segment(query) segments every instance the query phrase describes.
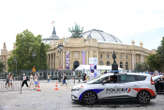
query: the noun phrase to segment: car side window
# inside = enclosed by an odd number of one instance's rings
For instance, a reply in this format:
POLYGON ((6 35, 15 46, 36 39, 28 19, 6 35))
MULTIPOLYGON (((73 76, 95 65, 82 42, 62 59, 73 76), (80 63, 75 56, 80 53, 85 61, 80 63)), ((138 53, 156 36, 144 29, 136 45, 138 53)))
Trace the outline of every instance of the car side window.
POLYGON ((110 75, 112 76, 108 76, 103 82, 104 83, 117 83, 117 75, 110 75))
POLYGON ((100 84, 109 77, 105 77, 103 78, 102 78, 92 83, 93 84, 100 84))
POLYGON ((135 78, 135 76, 133 75, 129 75, 123 74, 125 75, 119 75, 118 77, 118 81, 121 83, 132 82, 136 81, 135 78))
POLYGON ((138 75, 136 75, 135 78, 136 81, 142 81, 146 79, 146 76, 138 75))
POLYGON ((146 79, 146 76, 138 75, 129 75, 123 74, 125 75, 119 75, 118 77, 118 81, 121 83, 132 82, 137 81, 141 81, 146 79))

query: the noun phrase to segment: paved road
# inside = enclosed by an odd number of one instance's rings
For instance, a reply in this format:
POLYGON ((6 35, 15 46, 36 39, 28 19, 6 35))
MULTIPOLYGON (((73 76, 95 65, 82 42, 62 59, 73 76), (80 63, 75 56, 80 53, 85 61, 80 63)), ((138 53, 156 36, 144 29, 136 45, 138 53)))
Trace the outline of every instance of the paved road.
POLYGON ((55 81, 48 83, 45 81, 43 83, 42 81, 40 85, 41 87, 41 91, 40 92, 32 90, 33 89, 27 88, 23 88, 23 92, 21 95, 19 91, 16 91, 0 92, 0 110, 110 110, 108 109, 115 110, 164 110, 164 95, 158 95, 156 99, 152 100, 151 103, 145 106, 138 104, 134 101, 117 100, 113 101, 108 101, 98 102, 97 104, 90 106, 86 106, 74 103, 72 103, 70 95, 71 94, 70 89, 73 84, 69 82, 69 83, 67 86, 63 85, 65 86, 57 85, 59 86, 59 90, 57 91, 54 90, 55 86, 55 81))

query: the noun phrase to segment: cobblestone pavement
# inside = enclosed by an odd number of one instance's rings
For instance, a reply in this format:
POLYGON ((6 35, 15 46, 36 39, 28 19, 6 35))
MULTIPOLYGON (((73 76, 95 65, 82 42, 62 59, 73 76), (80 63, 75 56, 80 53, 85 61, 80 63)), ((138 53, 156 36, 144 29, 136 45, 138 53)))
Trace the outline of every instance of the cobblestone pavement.
POLYGON ((73 85, 71 81, 69 81, 67 87, 66 85, 62 86, 61 84, 57 85, 59 86, 59 90, 58 91, 54 90, 56 84, 53 80, 49 83, 45 82, 47 81, 43 81, 40 83, 40 87, 41 91, 36 91, 29 88, 24 87, 21 95, 20 92, 21 91, 8 91, 0 92, 0 110, 107 110, 111 109, 116 110, 164 110, 164 95, 158 95, 156 99, 152 100, 151 103, 145 106, 135 103, 135 101, 119 101, 121 100, 98 102, 97 104, 90 106, 86 106, 74 103, 72 103, 71 98, 71 86, 73 85))

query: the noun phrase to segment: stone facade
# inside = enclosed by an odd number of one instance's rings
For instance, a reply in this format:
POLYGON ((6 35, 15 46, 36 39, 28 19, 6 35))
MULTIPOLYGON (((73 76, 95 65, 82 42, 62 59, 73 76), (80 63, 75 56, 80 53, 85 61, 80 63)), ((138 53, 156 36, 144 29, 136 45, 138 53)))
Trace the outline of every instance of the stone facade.
POLYGON ((72 38, 62 39, 51 42, 51 47, 49 51, 47 53, 47 61, 49 69, 55 70, 58 69, 70 69, 72 70, 74 63, 77 62, 80 64, 88 65, 89 63, 89 58, 96 57, 98 60, 98 65, 111 65, 113 62, 112 56, 112 52, 115 51, 116 55, 117 56, 116 61, 119 67, 124 69, 127 70, 134 70, 135 67, 137 63, 143 63, 145 60, 146 56, 148 56, 152 51, 149 50, 144 48, 142 43, 140 43, 140 46, 136 46, 134 41, 133 40, 132 45, 128 45, 120 43, 107 43, 99 42, 95 39, 84 39, 83 37, 81 38, 72 38), (59 50, 58 45, 62 45, 63 47, 59 50))
POLYGON ((5 65, 4 72, 7 72, 8 68, 8 63, 7 65, 8 57, 8 51, 6 47, 6 46, 5 42, 3 45, 3 49, 1 49, 1 52, 0 59, 3 63, 5 65))

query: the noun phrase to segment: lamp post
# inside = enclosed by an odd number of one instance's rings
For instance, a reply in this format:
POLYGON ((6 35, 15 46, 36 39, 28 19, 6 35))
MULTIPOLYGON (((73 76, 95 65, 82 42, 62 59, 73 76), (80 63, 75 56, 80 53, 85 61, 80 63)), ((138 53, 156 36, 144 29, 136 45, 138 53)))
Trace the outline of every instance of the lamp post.
POLYGON ((117 65, 115 58, 116 60, 116 57, 115 50, 112 55, 113 61, 114 59, 112 66, 112 73, 113 71, 115 75, 116 74, 118 73, 118 63, 117 65))
POLYGON ((14 61, 16 64, 16 74, 17 72, 17 61, 16 57, 14 57, 14 61))
POLYGON ((63 50, 64 45, 62 44, 58 44, 60 45, 57 45, 58 52, 60 55, 59 61, 60 59, 59 63, 60 61, 59 65, 59 68, 62 68, 62 55, 61 54, 63 50))

